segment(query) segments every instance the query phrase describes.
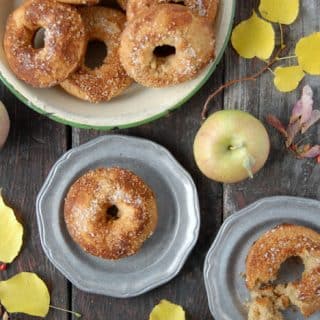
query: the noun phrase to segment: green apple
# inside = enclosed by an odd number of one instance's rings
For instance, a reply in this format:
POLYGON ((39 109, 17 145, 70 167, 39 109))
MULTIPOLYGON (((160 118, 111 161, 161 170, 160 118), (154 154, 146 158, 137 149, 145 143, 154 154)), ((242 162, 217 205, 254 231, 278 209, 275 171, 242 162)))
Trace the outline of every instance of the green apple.
POLYGON ((203 124, 196 135, 194 143, 194 155, 197 165, 204 175, 213 180, 226 183, 233 183, 238 182, 250 177, 263 167, 268 157, 270 149, 270 143, 268 134, 264 126, 260 121, 250 114, 246 112, 238 110, 221 110, 211 115, 203 124))
POLYGON ((1 101, 0 102, 0 149, 4 144, 7 138, 9 132, 10 122, 9 117, 7 111, 1 101))

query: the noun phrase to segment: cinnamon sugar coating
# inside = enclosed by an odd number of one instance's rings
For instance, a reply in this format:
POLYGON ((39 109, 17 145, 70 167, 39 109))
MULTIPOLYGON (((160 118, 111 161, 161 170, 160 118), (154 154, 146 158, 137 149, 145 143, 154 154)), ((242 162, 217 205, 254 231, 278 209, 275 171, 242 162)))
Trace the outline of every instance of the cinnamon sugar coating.
POLYGON ((300 257, 304 264, 305 268, 301 279, 285 285, 280 285, 274 286, 274 292, 279 296, 285 296, 289 298, 290 303, 299 307, 303 315, 308 316, 320 310, 320 234, 308 228, 302 226, 287 224, 282 224, 262 235, 252 246, 247 257, 246 264, 246 283, 249 290, 258 292, 261 286, 269 283, 277 278, 277 275, 282 263, 291 257, 300 257))
POLYGON ((76 8, 71 6, 54 1, 46 0, 30 0, 25 2, 10 15, 7 22, 4 40, 4 48, 9 66, 17 76, 19 78, 35 87, 51 87, 64 80, 76 69, 85 51, 85 30, 81 17, 76 8), (33 41, 36 31, 41 28, 45 28, 44 48, 36 49, 33 46, 33 41))
POLYGON ((64 211, 64 216, 68 231, 75 242, 86 251, 93 255, 107 259, 117 259, 135 254, 140 248, 145 240, 153 234, 157 224, 157 207, 155 197, 151 189, 146 185, 144 181, 133 173, 125 169, 117 168, 99 168, 88 172, 81 177, 71 186, 65 200, 64 211), (108 208, 115 206, 118 208, 117 219, 107 214, 108 208))
MULTIPOLYGON (((209 21, 213 24, 216 18, 217 13, 219 4, 219 0, 185 0, 184 2, 185 6, 191 10, 194 14, 199 16, 208 18, 209 21)), ((126 11, 128 22, 136 17, 138 13, 148 8, 167 3, 179 3, 181 0, 176 0, 172 1, 168 0, 129 0, 126 6, 126 11)))
POLYGON ((117 2, 124 11, 126 11, 128 1, 126 0, 117 0, 117 2))
POLYGON ((66 3, 76 5, 95 5, 99 3, 101 1, 99 0, 55 0, 63 3, 66 3))
POLYGON ((86 43, 92 40, 98 40, 104 42, 107 48, 107 55, 104 60, 102 65, 96 68, 91 69, 85 65, 84 56, 82 59, 79 69, 70 75, 65 81, 60 84, 62 88, 71 94, 81 99, 96 103, 103 101, 107 101, 123 92, 133 81, 127 74, 121 64, 118 51, 120 44, 120 36, 126 20, 125 15, 121 12, 114 9, 102 7, 87 7, 78 9, 84 22, 87 36, 86 43))
POLYGON ((129 21, 121 36, 120 55, 121 62, 127 72, 134 80, 143 85, 149 87, 163 87, 177 84, 192 79, 214 58, 215 44, 214 32, 208 19, 194 15, 189 9, 183 6, 174 4, 163 4, 163 5, 152 7, 141 12, 133 20, 129 21), (165 57, 159 57, 153 52, 157 47, 166 46, 170 46, 175 48, 175 53, 165 57))

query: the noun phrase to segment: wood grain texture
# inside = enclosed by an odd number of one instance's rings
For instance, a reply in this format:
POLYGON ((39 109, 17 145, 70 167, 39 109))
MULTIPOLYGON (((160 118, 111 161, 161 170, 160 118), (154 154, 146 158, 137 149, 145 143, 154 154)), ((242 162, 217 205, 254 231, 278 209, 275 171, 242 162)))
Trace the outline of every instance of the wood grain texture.
MULTIPOLYGON (((202 90, 180 109, 155 122, 136 128, 113 132, 147 138, 159 143, 169 149, 178 160, 193 176, 199 192, 202 224, 199 241, 179 275, 167 284, 139 297, 130 299, 116 299, 85 293, 70 285, 65 279, 49 262, 41 249, 35 217, 35 197, 51 166, 69 146, 68 128, 38 115, 23 105, 0 84, 0 97, 8 107, 12 121, 12 128, 8 142, 0 154, 0 185, 4 190, 4 196, 8 203, 14 207, 25 227, 26 231, 22 253, 6 272, 0 273, 0 279, 5 279, 19 271, 25 270, 38 272, 50 286, 52 297, 52 304, 68 308, 69 304, 74 310, 84 314, 83 319, 94 320, 106 319, 117 320, 147 320, 151 309, 161 299, 165 298, 182 305, 186 308, 189 320, 208 320, 212 319, 208 308, 202 273, 204 258, 222 222, 222 214, 226 217, 235 211, 262 197, 274 195, 294 195, 320 199, 320 189, 318 181, 320 169, 313 161, 298 161, 286 152, 278 134, 272 129, 268 127, 271 139, 272 151, 266 167, 252 179, 235 185, 220 185, 205 178, 198 170, 193 159, 192 146, 195 134, 200 125, 200 112, 207 95, 226 81, 250 74, 257 70, 262 63, 255 60, 248 61, 238 57, 229 45, 223 62, 202 90)), ((246 110, 263 120, 268 113, 273 113, 285 121, 289 116, 292 105, 300 94, 300 90, 290 94, 281 94, 273 88, 271 73, 266 73, 256 81, 241 84, 228 89, 210 104, 210 111, 225 108, 246 110)), ((286 43, 292 49, 300 37, 320 28, 319 8, 320 4, 317 0, 302 1, 301 16, 295 24, 285 28, 286 43)), ((72 146, 76 146, 105 133, 92 130, 72 129, 72 146)), ((253 7, 257 8, 259 0, 237 0, 236 22, 249 17, 253 7)), ((312 85, 315 90, 315 100, 320 101, 319 77, 306 77, 304 82, 312 85)), ((47 319, 72 319, 68 315, 51 310, 47 319)), ((30 319, 33 317, 14 315, 12 319, 30 319)), ((319 129, 315 128, 313 133, 319 137, 319 129)))
MULTIPOLYGON (((238 184, 224 186, 224 217, 260 198, 275 195, 288 195, 315 198, 320 198, 320 186, 318 182, 320 171, 320 166, 315 164, 314 160, 306 160, 300 161, 296 159, 285 150, 283 143, 276 131, 266 124, 271 140, 272 150, 268 161, 264 169, 255 176, 253 180, 248 180, 238 184)), ((271 113, 277 116, 285 123, 288 119, 294 102, 299 98, 303 85, 309 83, 315 91, 315 101, 320 101, 319 78, 307 76, 303 81, 298 90, 288 94, 278 92, 273 85, 273 75, 268 71, 256 81, 246 82, 226 90, 224 94, 224 108, 229 109, 239 109, 250 112, 264 122, 267 114, 271 113)), ((288 54, 294 54, 295 43, 303 36, 307 35, 319 29, 320 19, 318 14, 320 5, 318 1, 302 2, 301 15, 293 25, 285 27, 285 42, 288 47, 288 54)), ((230 46, 225 55, 225 77, 226 81, 256 72, 264 64, 255 59, 247 60, 240 58, 230 46)), ((236 23, 251 16, 253 7, 257 8, 259 1, 252 0, 248 1, 237 1, 237 8, 236 23)), ((319 137, 319 127, 310 132, 314 138, 319 137)), ((284 65, 295 64, 296 60, 282 62, 284 65)), ((279 35, 279 30, 275 24, 275 30, 279 35)), ((314 107, 320 107, 317 102, 314 107)))
MULTIPOLYGON (((35 113, 21 103, 1 85, 0 90, 0 98, 7 107, 11 121, 11 128, 8 140, 0 154, 0 186, 3 190, 3 196, 8 205, 13 207, 18 218, 24 226, 24 243, 21 252, 18 257, 8 268, 6 272, 0 272, 0 280, 4 280, 22 271, 36 272, 47 284, 51 293, 51 304, 65 308, 69 306, 68 281, 55 269, 43 253, 40 243, 35 210, 35 202, 36 196, 49 170, 58 157, 66 151, 66 131, 65 127, 35 113)), ((68 319, 68 315, 55 311, 51 311, 46 319, 68 319)), ((20 315, 14 315, 9 319, 33 319, 33 317, 20 315)))
MULTIPOLYGON (((146 138, 165 146, 191 174, 195 181, 199 193, 201 208, 201 228, 199 241, 179 275, 167 284, 136 298, 122 300, 84 293, 73 287, 72 294, 73 308, 87 315, 89 319, 115 319, 119 320, 136 319, 147 319, 152 307, 162 299, 168 299, 184 306, 188 313, 188 320, 207 320, 211 319, 204 286, 202 273, 204 258, 209 247, 214 238, 221 223, 222 201, 222 189, 220 185, 212 182, 201 175, 194 162, 192 148, 194 136, 200 125, 200 112, 206 97, 213 87, 220 85, 223 77, 223 65, 220 64, 215 74, 201 91, 182 108, 155 122, 136 128, 113 132, 146 138)), ((107 133, 94 131, 73 129, 73 146, 81 144, 95 137, 107 133)), ((222 96, 216 100, 217 105, 222 106, 222 96)))

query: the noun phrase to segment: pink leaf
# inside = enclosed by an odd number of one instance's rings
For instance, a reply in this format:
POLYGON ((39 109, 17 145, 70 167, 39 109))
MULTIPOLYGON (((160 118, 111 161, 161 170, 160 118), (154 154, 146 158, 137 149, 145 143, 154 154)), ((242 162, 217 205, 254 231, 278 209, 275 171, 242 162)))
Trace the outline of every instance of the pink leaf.
POLYGON ((300 156, 304 158, 315 158, 319 156, 320 154, 320 145, 316 145, 310 148, 310 149, 306 151, 301 153, 300 156))
POLYGON ((311 116, 308 121, 304 122, 302 126, 301 133, 303 134, 313 125, 320 120, 320 111, 318 110, 313 110, 311 114, 311 116))
POLYGON ((267 123, 272 126, 276 129, 286 138, 288 137, 287 132, 285 128, 281 122, 278 118, 272 115, 268 115, 266 118, 267 123))
POLYGON ((313 103, 313 92, 310 86, 306 85, 303 89, 302 95, 295 105, 292 111, 292 114, 290 118, 290 124, 294 122, 299 119, 300 119, 300 123, 302 124, 306 122, 310 119, 312 113, 313 103))

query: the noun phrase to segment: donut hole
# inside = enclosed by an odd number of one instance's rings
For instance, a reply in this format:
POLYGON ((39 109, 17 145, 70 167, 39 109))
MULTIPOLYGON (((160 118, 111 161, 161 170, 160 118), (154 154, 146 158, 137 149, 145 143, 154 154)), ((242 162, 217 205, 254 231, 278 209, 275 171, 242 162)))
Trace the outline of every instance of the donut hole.
POLYGON ((185 2, 183 0, 181 1, 182 0, 178 1, 171 0, 167 2, 170 4, 175 4, 179 5, 186 6, 185 2))
POLYGON ((300 257, 295 256, 289 258, 284 262, 282 263, 278 273, 278 276, 276 280, 275 279, 275 284, 286 284, 290 282, 293 282, 302 278, 302 275, 305 269, 304 263, 300 257))
POLYGON ((106 212, 108 220, 109 219, 115 220, 119 219, 119 210, 117 206, 115 205, 111 205, 113 206, 108 207, 106 212))
POLYGON ((34 49, 40 49, 44 48, 45 44, 45 29, 43 28, 38 28, 35 33, 33 38, 32 45, 34 49))
POLYGON ((95 69, 100 67, 103 65, 104 61, 107 56, 107 48, 106 44, 102 41, 98 40, 91 40, 88 44, 85 56, 85 62, 84 62, 87 67, 91 69, 95 69))
POLYGON ((176 48, 174 46, 168 45, 164 44, 166 45, 156 46, 154 50, 153 49, 153 54, 158 58, 166 58, 170 56, 175 54, 176 52, 176 48))

